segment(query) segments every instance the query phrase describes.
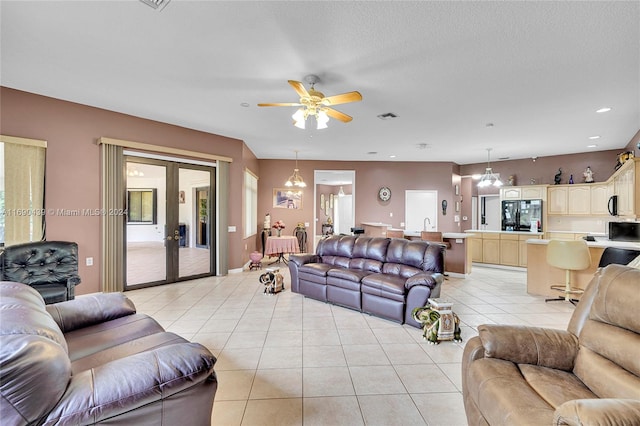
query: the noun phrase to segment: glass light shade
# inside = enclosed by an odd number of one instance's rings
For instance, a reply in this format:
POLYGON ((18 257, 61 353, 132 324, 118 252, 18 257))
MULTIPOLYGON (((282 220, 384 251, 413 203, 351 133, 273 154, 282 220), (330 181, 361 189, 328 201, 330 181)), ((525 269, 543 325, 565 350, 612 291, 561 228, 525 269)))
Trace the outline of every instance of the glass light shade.
POLYGON ((299 120, 301 121, 294 121, 294 126, 301 129, 305 129, 305 121, 303 120, 299 120))

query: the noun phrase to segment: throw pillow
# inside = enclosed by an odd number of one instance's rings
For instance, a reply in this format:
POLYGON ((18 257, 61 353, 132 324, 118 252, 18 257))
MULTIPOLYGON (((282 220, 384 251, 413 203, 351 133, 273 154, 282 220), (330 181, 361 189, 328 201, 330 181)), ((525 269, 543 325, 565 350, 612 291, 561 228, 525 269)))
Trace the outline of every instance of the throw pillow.
POLYGON ((627 265, 629 266, 638 269, 640 269, 640 255, 638 256, 627 265))

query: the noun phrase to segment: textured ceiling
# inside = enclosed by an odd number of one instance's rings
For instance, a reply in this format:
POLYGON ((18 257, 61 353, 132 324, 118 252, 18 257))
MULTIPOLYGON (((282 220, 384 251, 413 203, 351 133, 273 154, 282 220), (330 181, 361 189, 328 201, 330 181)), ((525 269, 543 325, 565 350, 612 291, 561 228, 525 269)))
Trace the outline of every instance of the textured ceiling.
POLYGON ((598 143, 597 151, 624 147, 640 127, 640 2, 312 2, 172 1, 161 13, 135 0, 106 2, 94 1, 0 2, 1 34, 1 85, 244 140, 258 158, 293 158, 296 149, 300 159, 401 161, 453 161, 461 165, 486 161, 486 148, 492 148, 492 160, 573 153, 588 150, 587 144, 598 143), (296 129, 290 117, 296 107, 257 108, 257 102, 297 102, 298 97, 287 83, 313 73, 321 77, 315 88, 328 95, 360 90, 364 101, 335 107, 354 118, 348 125, 331 119, 326 130, 296 129), (376 115, 393 111, 399 118, 381 121, 376 115), (613 109, 608 114, 595 114, 595 110, 606 105, 613 109), (602 136, 593 142, 588 136, 602 136))

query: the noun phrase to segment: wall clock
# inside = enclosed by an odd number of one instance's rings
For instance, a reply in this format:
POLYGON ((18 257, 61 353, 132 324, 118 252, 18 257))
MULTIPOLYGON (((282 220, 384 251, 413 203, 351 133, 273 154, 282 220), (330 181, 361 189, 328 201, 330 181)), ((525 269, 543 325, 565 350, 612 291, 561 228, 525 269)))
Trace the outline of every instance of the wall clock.
POLYGON ((387 187, 382 187, 381 189, 380 187, 378 194, 378 198, 382 201, 386 202, 387 201, 391 198, 391 192, 389 188, 387 187))

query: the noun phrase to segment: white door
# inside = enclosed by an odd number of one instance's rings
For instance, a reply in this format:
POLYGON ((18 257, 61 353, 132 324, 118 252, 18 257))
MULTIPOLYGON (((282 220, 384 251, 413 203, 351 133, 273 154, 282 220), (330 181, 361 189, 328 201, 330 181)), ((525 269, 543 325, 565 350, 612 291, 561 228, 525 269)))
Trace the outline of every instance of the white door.
POLYGON ((343 196, 334 197, 334 227, 335 225, 334 234, 351 234, 351 228, 354 227, 352 195, 350 194, 346 194, 343 196))
POLYGON ((501 230, 501 201, 499 195, 486 195, 480 196, 480 206, 479 213, 480 219, 478 223, 480 225, 479 229, 497 231, 501 230))
POLYGON ((424 230, 429 231, 437 231, 438 207, 438 193, 434 190, 405 190, 405 230, 411 232, 419 232, 424 230))

